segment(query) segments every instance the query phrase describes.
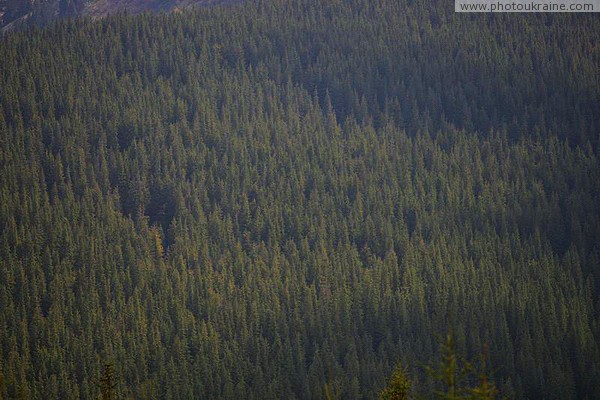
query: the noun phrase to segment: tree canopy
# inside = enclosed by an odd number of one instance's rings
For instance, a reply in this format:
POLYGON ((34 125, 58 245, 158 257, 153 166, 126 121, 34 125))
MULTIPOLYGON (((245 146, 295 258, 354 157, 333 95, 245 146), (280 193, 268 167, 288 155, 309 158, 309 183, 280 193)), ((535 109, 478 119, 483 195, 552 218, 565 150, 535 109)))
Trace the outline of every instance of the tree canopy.
MULTIPOLYGON (((418 366, 438 352, 434 333, 448 330, 448 315, 453 315, 456 351, 471 359, 489 342, 488 360, 499 394, 510 398, 551 399, 600 398, 600 273, 599 64, 600 20, 588 15, 454 15, 451 3, 390 0, 271 0, 164 15, 116 15, 101 20, 81 19, 58 22, 47 28, 12 33, 0 38, 0 398, 93 399, 102 394, 96 382, 108 361, 113 366, 115 398, 211 399, 326 398, 326 390, 345 399, 377 398, 397 362, 418 366)), ((412 376, 415 387, 436 387, 426 374, 412 376)))

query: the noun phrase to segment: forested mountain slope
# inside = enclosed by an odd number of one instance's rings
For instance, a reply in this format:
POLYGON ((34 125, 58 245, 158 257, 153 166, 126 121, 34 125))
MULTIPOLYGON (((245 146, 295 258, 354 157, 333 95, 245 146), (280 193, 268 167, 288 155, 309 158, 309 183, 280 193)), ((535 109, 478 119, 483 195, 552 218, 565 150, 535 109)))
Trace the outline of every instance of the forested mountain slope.
POLYGON ((147 11, 174 11, 191 6, 213 6, 240 2, 236 0, 0 0, 0 33, 35 26, 44 26, 58 19, 82 16, 89 16, 97 18, 121 12, 135 14, 147 11))
POLYGON ((437 352, 435 333, 444 333, 453 320, 458 352, 472 358, 488 342, 492 379, 507 398, 551 399, 600 398, 600 295, 599 20, 591 15, 458 15, 451 3, 386 0, 305 1, 276 0, 225 8, 196 9, 182 14, 125 16, 62 22, 46 30, 15 32, 0 38, 0 398, 96 399, 103 364, 114 364, 118 398, 228 398, 235 399, 324 398, 326 383, 344 399, 375 398, 398 361, 410 366, 418 389, 428 393, 433 384, 419 369, 437 352))

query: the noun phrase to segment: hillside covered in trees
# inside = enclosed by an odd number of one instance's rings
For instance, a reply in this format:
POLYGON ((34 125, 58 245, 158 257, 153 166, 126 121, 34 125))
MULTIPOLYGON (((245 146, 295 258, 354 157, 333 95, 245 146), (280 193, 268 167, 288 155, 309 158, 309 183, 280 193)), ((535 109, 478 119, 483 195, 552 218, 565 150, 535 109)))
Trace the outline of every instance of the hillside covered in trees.
POLYGON ((100 20, 80 19, 58 22, 45 29, 11 33, 0 38, 0 399, 98 399, 99 379, 105 365, 113 365, 116 397, 144 399, 320 399, 332 392, 344 399, 376 399, 398 363, 408 367, 416 392, 429 394, 436 384, 420 368, 438 354, 437 333, 445 333, 452 322, 457 353, 473 359, 487 343, 489 373, 502 397, 521 399, 600 399, 600 50, 600 20, 593 14, 454 14, 452 2, 389 0, 270 0, 163 15, 117 15, 100 20))
POLYGON ((178 11, 193 6, 213 6, 240 2, 243 0, 0 0, 0 34, 29 27, 48 25, 57 20, 82 16, 87 16, 95 18, 100 18, 117 13, 137 14, 143 12, 167 12, 178 11))

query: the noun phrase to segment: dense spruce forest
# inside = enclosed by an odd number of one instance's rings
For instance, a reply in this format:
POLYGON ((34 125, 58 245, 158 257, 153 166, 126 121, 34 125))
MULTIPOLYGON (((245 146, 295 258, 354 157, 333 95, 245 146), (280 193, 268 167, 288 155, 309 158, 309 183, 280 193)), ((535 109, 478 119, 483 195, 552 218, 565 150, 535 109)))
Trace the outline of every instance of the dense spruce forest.
POLYGON ((406 366, 415 395, 429 396, 438 386, 422 367, 436 359, 440 346, 437 336, 453 328, 456 353, 473 360, 488 346, 488 372, 501 397, 513 399, 600 399, 600 20, 594 14, 454 14, 452 2, 405 0, 268 0, 168 14, 116 15, 101 20, 81 19, 57 22, 46 28, 9 33, 0 39, 0 399, 97 399, 101 394, 102 368, 113 366, 115 399, 264 399, 377 398, 397 365, 406 366))

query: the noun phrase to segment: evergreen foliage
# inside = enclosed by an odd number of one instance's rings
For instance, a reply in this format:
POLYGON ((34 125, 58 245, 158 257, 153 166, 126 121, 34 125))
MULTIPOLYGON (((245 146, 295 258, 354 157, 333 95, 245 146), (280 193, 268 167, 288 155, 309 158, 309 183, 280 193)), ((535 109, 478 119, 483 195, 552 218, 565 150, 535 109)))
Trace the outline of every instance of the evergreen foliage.
POLYGON ((401 366, 398 366, 394 371, 390 380, 387 387, 381 392, 380 397, 381 400, 406 400, 410 399, 411 382, 407 376, 407 370, 401 366))
MULTIPOLYGON (((437 354, 434 333, 447 331, 446 315, 455 315, 454 349, 471 360, 488 341, 494 381, 503 397, 536 399, 600 398, 600 271, 599 64, 600 20, 589 15, 454 15, 452 3, 391 0, 272 0, 165 15, 116 15, 102 20, 80 19, 60 22, 46 29, 12 33, 0 38, 0 398, 95 399, 102 393, 95 383, 107 358, 115 365, 114 398, 211 399, 323 398, 331 392, 345 399, 377 398, 398 359, 415 366, 437 354)), ((424 373, 413 376, 415 388, 432 385, 424 373)))
POLYGON ((498 391, 494 384, 488 380, 487 361, 487 343, 484 347, 480 362, 480 374, 477 381, 472 378, 476 368, 474 364, 465 360, 457 354, 455 347, 454 334, 451 328, 445 338, 440 341, 439 360, 425 367, 426 374, 433 380, 433 385, 423 385, 426 389, 415 395, 407 369, 399 365, 395 369, 388 384, 380 394, 380 400, 406 400, 415 398, 449 400, 491 400, 496 399, 498 391))

